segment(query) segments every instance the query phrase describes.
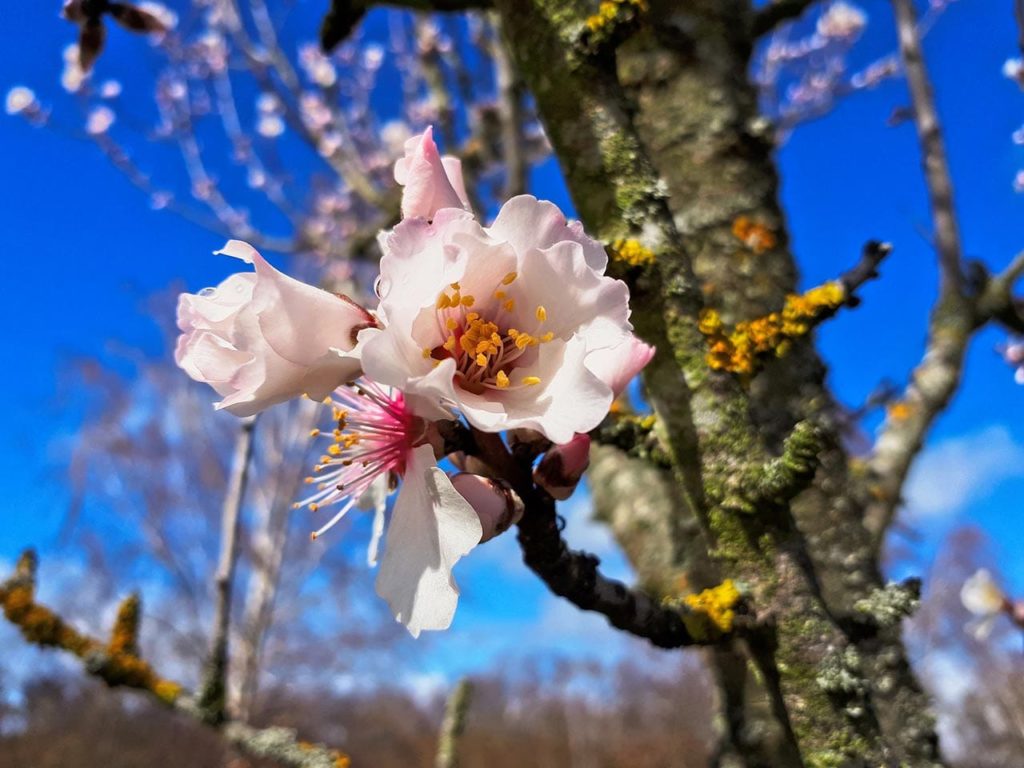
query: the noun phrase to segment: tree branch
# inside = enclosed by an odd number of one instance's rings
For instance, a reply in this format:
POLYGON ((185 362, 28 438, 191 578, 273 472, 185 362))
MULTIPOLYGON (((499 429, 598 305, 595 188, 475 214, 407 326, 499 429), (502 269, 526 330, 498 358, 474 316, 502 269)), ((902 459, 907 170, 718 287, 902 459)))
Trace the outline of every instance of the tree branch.
POLYGON ((812 6, 818 0, 773 0, 769 4, 756 11, 753 22, 752 35, 756 39, 775 31, 778 27, 785 23, 796 19, 812 6))
POLYGON ((445 430, 446 447, 454 446, 481 459, 500 477, 509 483, 525 504, 525 512, 518 524, 518 538, 525 562, 545 583, 554 594, 567 599, 579 608, 603 614, 612 626, 647 640, 657 647, 674 648, 717 642, 720 638, 697 638, 691 634, 680 611, 660 604, 648 595, 602 574, 599 569, 600 559, 589 553, 571 550, 561 536, 563 523, 557 514, 554 499, 533 484, 529 470, 534 456, 513 457, 499 435, 474 430, 470 433, 452 422, 445 430))
POLYGON ((328 53, 349 37, 356 26, 370 9, 375 6, 389 6, 410 10, 425 11, 456 12, 487 8, 492 4, 487 0, 384 0, 383 2, 371 0, 331 0, 330 6, 322 22, 320 32, 320 41, 322 49, 328 53))
POLYGON ((440 732, 435 764, 436 768, 459 768, 460 761, 458 751, 461 738, 465 728, 466 715, 471 704, 473 692, 473 684, 467 679, 463 677, 458 683, 448 698, 440 732))
POLYGON ((37 602, 35 598, 37 559, 32 551, 21 555, 12 578, 0 584, 0 604, 7 619, 20 630, 27 642, 40 647, 64 650, 82 660, 86 672, 112 688, 119 687, 142 691, 161 704, 214 729, 230 744, 251 756, 269 758, 288 768, 347 768, 350 760, 344 754, 324 746, 299 740, 295 732, 282 728, 258 729, 242 722, 225 719, 218 723, 211 722, 195 699, 177 683, 160 676, 151 665, 138 655, 137 634, 141 610, 137 597, 131 596, 122 603, 110 640, 105 642, 80 632, 53 610, 37 602))
POLYGON ((233 580, 238 551, 238 543, 241 515, 253 449, 253 436, 255 417, 245 419, 241 422, 236 440, 228 484, 222 509, 220 554, 215 579, 216 603, 210 650, 200 690, 198 704, 204 715, 213 723, 224 721, 226 705, 226 683, 233 580))
POLYGON ((912 101, 914 121, 921 145, 922 163, 931 206, 935 233, 935 247, 938 253, 944 290, 960 290, 963 280, 961 265, 962 250, 953 197, 953 186, 932 87, 925 65, 913 0, 893 0, 902 62, 912 101))
POLYGON ((924 357, 914 371, 898 408, 891 407, 868 464, 869 493, 873 501, 867 511, 866 523, 879 545, 901 502, 901 492, 913 461, 923 446, 925 437, 936 419, 946 408, 958 387, 970 338, 985 318, 980 309, 983 298, 966 296, 962 264, 962 252, 952 194, 952 185, 940 125, 922 52, 913 0, 893 0, 902 59, 913 103, 914 120, 919 134, 924 172, 931 204, 941 276, 940 297, 932 312, 924 357))

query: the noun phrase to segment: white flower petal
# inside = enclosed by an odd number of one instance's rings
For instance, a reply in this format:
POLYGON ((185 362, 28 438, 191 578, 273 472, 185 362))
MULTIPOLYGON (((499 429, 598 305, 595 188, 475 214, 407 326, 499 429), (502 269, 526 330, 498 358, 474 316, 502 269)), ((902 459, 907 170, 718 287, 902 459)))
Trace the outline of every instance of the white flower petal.
POLYGON ((388 602, 396 618, 415 638, 423 630, 446 629, 452 621, 459 593, 451 571, 458 560, 480 542, 482 531, 480 520, 470 504, 457 492, 444 472, 436 466, 432 447, 425 445, 412 450, 387 533, 386 546, 376 584, 377 593, 388 602))

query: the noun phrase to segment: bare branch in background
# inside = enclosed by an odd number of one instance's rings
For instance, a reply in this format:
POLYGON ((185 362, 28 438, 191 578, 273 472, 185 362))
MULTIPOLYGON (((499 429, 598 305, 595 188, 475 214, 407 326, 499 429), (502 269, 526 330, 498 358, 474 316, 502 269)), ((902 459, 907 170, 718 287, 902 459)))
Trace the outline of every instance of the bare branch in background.
POLYGON ((761 37, 773 31, 783 24, 797 18, 814 5, 817 0, 773 0, 755 12, 752 33, 755 38, 761 37))
POLYGON ((919 135, 924 173, 931 205, 941 277, 940 296, 932 312, 924 357, 914 371, 898 408, 891 406, 869 462, 870 495, 874 500, 868 512, 868 524, 879 543, 901 503, 901 493, 913 461, 923 446, 925 437, 936 419, 946 408, 958 387, 970 338, 981 322, 975 298, 967 295, 962 266, 962 250, 953 198, 952 183, 931 84, 924 61, 913 0, 893 0, 903 64, 912 99, 914 121, 919 135))
POLYGON ((214 723, 222 722, 226 716, 226 680, 228 668, 228 651, 230 628, 230 616, 235 568, 238 555, 238 542, 242 510, 253 449, 253 433, 256 419, 252 417, 241 420, 232 460, 231 469, 222 510, 220 555, 215 576, 216 602, 209 657, 201 686, 198 704, 204 716, 214 723))
POLYGON ((467 679, 461 679, 451 693, 446 703, 444 716, 441 727, 435 764, 435 768, 459 768, 460 764, 459 755, 459 749, 473 695, 473 683, 467 679))
POLYGON ((962 249, 953 195, 953 185, 932 86, 924 61, 915 8, 912 0, 893 0, 900 48, 904 71, 911 95, 914 121, 921 146, 922 164, 931 205, 935 242, 942 274, 944 292, 961 290, 962 274, 962 249))
POLYGON ((498 92, 498 110, 501 127, 501 139, 506 177, 505 187, 503 193, 505 200, 526 191, 528 167, 523 144, 522 128, 523 114, 522 107, 525 87, 514 67, 502 36, 500 16, 494 12, 487 15, 495 33, 491 41, 491 53, 494 60, 496 81, 498 92))

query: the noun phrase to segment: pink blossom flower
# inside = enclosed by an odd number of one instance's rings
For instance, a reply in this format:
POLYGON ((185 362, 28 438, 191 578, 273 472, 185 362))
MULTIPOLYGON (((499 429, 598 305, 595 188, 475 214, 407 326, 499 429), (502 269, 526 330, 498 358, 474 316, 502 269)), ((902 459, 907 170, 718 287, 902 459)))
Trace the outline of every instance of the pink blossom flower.
POLYGON ((507 486, 491 478, 464 472, 456 475, 451 480, 453 485, 460 495, 470 503, 478 517, 482 526, 482 534, 481 543, 488 541, 503 533, 520 520, 524 512, 524 505, 521 499, 507 486))
POLYGON ((483 534, 480 516, 436 464, 434 450, 427 441, 428 424, 412 412, 401 392, 363 379, 352 385, 337 389, 330 400, 336 427, 330 434, 331 446, 315 468, 319 476, 306 481, 318 484, 315 493, 296 506, 307 505, 314 511, 327 504, 341 504, 339 511, 312 536, 321 536, 357 505, 369 503, 377 509, 369 555, 372 564, 376 559, 378 542, 383 532, 386 498, 397 482, 401 483, 387 530, 384 553, 376 583, 377 594, 387 601, 395 617, 415 637, 423 630, 447 629, 453 618, 459 594, 452 572, 457 561, 479 543, 483 534))
POLYGON ((619 345, 596 351, 588 357, 587 364, 591 371, 609 386, 616 398, 623 392, 629 383, 652 359, 656 350, 630 333, 619 345))
POLYGON ((174 354, 177 364, 195 380, 208 383, 224 398, 216 405, 240 416, 253 414, 269 406, 306 393, 318 400, 341 384, 359 376, 359 361, 352 353, 358 331, 374 325, 376 321, 367 311, 350 300, 295 280, 274 269, 251 245, 233 239, 219 252, 253 264, 256 272, 232 274, 216 288, 179 296, 177 319, 181 331, 174 354))
POLYGON ((565 500, 571 496, 589 465, 589 453, 591 441, 589 435, 582 433, 574 436, 572 440, 563 445, 557 445, 548 450, 534 471, 533 477, 536 483, 542 487, 556 500, 565 500))
POLYGON ((368 376, 402 390, 427 408, 426 418, 444 418, 457 408, 478 429, 494 432, 520 428, 538 430, 554 443, 567 443, 577 432, 588 432, 604 418, 613 399, 613 388, 590 367, 595 352, 616 347, 629 337, 628 288, 603 274, 608 258, 600 244, 586 236, 578 224, 569 224, 555 205, 522 195, 504 204, 491 228, 484 229, 465 211, 449 208, 438 210, 431 224, 421 218, 403 220, 383 241, 378 311, 386 327, 361 333, 362 363, 368 376))
POLYGON ((405 143, 405 156, 396 161, 394 171, 395 180, 404 187, 401 206, 402 218, 421 217, 428 220, 433 218, 438 211, 447 208, 468 209, 468 198, 464 184, 460 159, 440 155, 432 137, 432 129, 428 128, 423 134, 408 139, 405 143))

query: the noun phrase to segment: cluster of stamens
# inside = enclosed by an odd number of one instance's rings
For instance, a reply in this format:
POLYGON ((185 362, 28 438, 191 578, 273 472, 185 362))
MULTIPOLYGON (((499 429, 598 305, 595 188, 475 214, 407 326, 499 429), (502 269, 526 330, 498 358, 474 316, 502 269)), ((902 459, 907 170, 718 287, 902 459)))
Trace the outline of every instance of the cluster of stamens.
POLYGON ((510 295, 510 287, 517 278, 517 273, 511 271, 501 280, 501 284, 493 293, 496 309, 492 319, 485 318, 479 312, 469 311, 476 303, 475 296, 462 294, 460 284, 455 281, 439 294, 436 303, 437 321, 444 340, 438 347, 422 349, 424 358, 432 358, 436 367, 443 359, 453 358, 456 363, 456 378, 462 388, 478 393, 486 389, 505 390, 540 384, 542 380, 536 376, 524 376, 518 381, 513 381, 511 374, 518 359, 529 349, 551 341, 555 337, 553 332, 539 332, 547 317, 547 309, 538 305, 533 312, 537 325, 532 333, 502 324, 504 314, 514 311, 517 300, 510 295))
POLYGON ((405 457, 422 430, 422 422, 407 411, 402 394, 364 379, 337 389, 324 403, 332 408, 333 430, 313 429, 309 435, 313 438, 324 438, 330 443, 313 468, 318 477, 306 477, 305 484, 316 485, 315 493, 292 506, 298 508, 305 506, 315 513, 321 506, 342 502, 342 506, 332 519, 311 535, 314 540, 339 522, 367 491, 375 480, 386 473, 392 477, 403 474, 405 457))

